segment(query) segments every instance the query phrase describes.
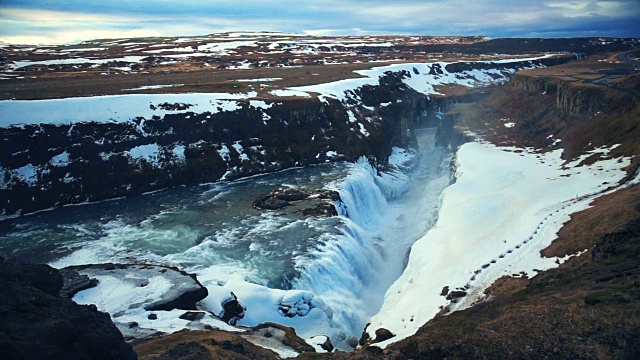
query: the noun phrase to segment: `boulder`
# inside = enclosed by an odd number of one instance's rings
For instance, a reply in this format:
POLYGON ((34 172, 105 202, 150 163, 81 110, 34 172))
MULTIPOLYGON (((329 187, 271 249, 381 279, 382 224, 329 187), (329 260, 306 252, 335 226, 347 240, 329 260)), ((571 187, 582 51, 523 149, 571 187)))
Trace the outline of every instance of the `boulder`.
POLYGON ((261 342, 255 342, 255 336, 260 336, 260 335, 273 341, 278 341, 283 345, 290 348, 299 353, 308 352, 315 352, 314 348, 297 335, 295 329, 282 325, 270 322, 268 322, 252 328, 246 335, 249 336, 253 336, 253 338, 242 336, 259 345, 261 342))
POLYGON ((387 329, 383 328, 380 328, 375 331, 376 337, 373 342, 376 343, 384 341, 392 338, 396 335, 387 329))
POLYGON ((463 297, 467 295, 466 291, 456 290, 455 291, 451 291, 446 297, 447 300, 456 300, 463 297))
POLYGON ((200 312, 188 311, 180 316, 179 318, 182 319, 190 321, 195 321, 200 320, 204 318, 205 314, 204 312, 200 312))
POLYGON ((245 314, 246 309, 238 300, 235 294, 231 291, 231 297, 222 302, 222 312, 219 317, 225 322, 231 325, 236 325, 237 321, 243 318, 245 314))
POLYGON ((364 328, 360 340, 359 338, 358 344, 361 346, 363 346, 368 343, 370 339, 370 335, 368 334, 367 329, 371 324, 369 323, 367 323, 364 328))
POLYGON ((323 348, 321 349, 323 349, 328 352, 332 352, 334 349, 334 347, 329 337, 327 337, 325 342, 319 345, 323 348))

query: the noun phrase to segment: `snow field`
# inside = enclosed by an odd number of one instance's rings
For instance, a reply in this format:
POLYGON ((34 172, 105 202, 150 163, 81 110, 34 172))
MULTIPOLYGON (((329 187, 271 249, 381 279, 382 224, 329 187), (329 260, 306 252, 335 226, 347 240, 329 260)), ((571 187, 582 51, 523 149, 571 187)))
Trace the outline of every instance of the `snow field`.
MULTIPOLYGON (((387 291, 382 309, 372 318, 367 332, 375 339, 375 329, 386 328, 397 336, 378 345, 383 347, 412 335, 443 308, 451 305, 450 310, 463 309, 482 298, 484 290, 500 276, 523 272, 533 277, 537 272, 557 266, 556 259, 542 258, 539 252, 548 246, 556 237, 556 233, 573 212, 587 208, 595 193, 607 190, 610 185, 623 179, 625 174, 622 169, 631 162, 628 158, 603 160, 588 166, 577 166, 581 159, 565 165, 561 157, 561 150, 540 154, 528 151, 517 153, 514 148, 497 147, 492 144, 473 142, 462 145, 458 151, 456 182, 445 190, 442 196, 442 204, 436 225, 412 246, 408 264, 403 274, 387 291), (446 285, 451 290, 464 290, 469 294, 453 305, 440 293, 446 285)), ((597 148, 594 152, 607 151, 597 148)))

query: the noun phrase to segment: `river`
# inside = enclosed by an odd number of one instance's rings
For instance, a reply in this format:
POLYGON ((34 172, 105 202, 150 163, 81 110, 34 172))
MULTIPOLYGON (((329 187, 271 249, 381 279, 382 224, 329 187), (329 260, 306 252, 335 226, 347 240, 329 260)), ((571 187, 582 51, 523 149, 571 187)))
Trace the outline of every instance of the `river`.
MULTIPOLYGON (((354 163, 334 163, 294 169, 230 182, 175 188, 134 197, 58 209, 0 222, 0 254, 19 261, 44 262, 56 267, 96 263, 147 263, 173 266, 197 274, 200 282, 222 284, 235 277, 269 289, 309 291, 323 300, 333 313, 330 326, 341 339, 358 337, 367 321, 380 309, 387 289, 402 274, 411 245, 433 225, 437 218, 440 195, 450 181, 451 152, 435 145, 435 129, 417 130, 419 149, 415 154, 395 149, 392 161, 400 165, 396 170, 379 173, 365 161, 354 163), (317 218, 304 216, 294 208, 271 212, 254 209, 252 205, 255 199, 275 189, 286 187, 307 190, 334 189, 340 193, 342 202, 336 204, 339 216, 317 218)), ((305 338, 314 334, 314 326, 298 326, 297 330, 305 338)), ((241 325, 253 326, 258 317, 252 316, 250 307, 241 325)), ((338 347, 347 348, 337 340, 338 347)))

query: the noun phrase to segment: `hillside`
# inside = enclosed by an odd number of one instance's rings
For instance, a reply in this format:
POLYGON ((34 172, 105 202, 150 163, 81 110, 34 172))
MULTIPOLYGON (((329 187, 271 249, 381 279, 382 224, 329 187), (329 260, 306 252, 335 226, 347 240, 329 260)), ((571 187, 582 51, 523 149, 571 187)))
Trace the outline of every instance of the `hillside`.
POLYGON ((273 98, 273 90, 330 82, 343 79, 360 77, 353 71, 392 63, 450 61, 491 61, 506 58, 527 58, 544 54, 590 54, 626 49, 638 43, 638 39, 600 38, 556 39, 488 39, 484 37, 375 36, 320 37, 274 33, 224 33, 196 37, 112 39, 90 41, 68 46, 35 46, 6 45, 0 46, 0 99, 36 99, 118 94, 212 92, 238 93, 256 91, 261 98, 273 98))

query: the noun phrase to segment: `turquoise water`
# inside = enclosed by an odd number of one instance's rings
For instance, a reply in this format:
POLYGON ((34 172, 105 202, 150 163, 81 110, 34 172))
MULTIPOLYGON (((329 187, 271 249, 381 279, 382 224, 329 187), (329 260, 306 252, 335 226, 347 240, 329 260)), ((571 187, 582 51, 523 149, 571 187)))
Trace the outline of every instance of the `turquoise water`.
POLYGON ((287 187, 317 190, 345 176, 348 171, 346 164, 325 164, 275 173, 227 183, 175 188, 135 197, 78 206, 72 206, 0 222, 0 254, 24 262, 44 262, 59 266, 87 263, 120 262, 142 262, 159 263, 187 268, 227 264, 238 272, 247 274, 252 281, 273 287, 288 288, 290 279, 296 276, 292 259, 337 232, 338 218, 309 218, 290 210, 271 212, 253 209, 252 203, 258 197, 280 187, 287 187))

